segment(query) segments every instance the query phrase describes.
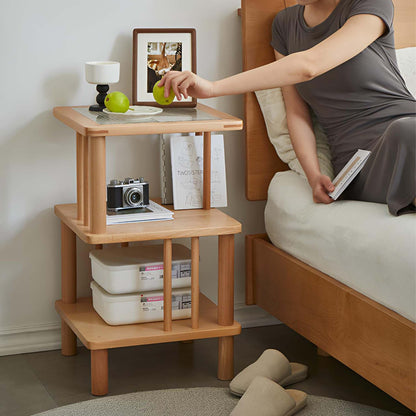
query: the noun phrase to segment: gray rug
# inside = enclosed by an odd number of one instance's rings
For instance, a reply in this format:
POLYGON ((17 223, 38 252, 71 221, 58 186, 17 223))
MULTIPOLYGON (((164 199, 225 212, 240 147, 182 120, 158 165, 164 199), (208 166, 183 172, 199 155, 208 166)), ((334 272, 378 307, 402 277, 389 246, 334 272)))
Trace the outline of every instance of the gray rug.
MULTIPOLYGON (((140 392, 91 400, 70 405, 39 413, 34 416, 223 416, 228 416, 239 400, 230 394, 226 388, 221 388, 199 387, 201 388, 174 389, 140 392)), ((397 414, 362 405, 356 403, 316 396, 308 396, 307 406, 296 415, 304 416, 397 416, 397 414)))

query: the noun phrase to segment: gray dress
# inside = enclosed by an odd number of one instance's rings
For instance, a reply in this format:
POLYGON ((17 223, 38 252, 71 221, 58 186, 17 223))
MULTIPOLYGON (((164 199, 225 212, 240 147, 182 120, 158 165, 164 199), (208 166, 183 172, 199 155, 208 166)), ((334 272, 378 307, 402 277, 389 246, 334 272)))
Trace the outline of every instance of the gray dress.
POLYGON ((387 203, 392 214, 396 215, 413 210, 412 202, 416 195, 415 180, 416 101, 407 88, 397 66, 394 43, 394 33, 392 25, 394 11, 391 0, 340 0, 335 9, 325 21, 314 27, 308 27, 303 16, 304 6, 297 5, 284 9, 275 17, 272 28, 272 45, 280 54, 286 55, 311 48, 334 33, 352 16, 359 14, 372 14, 378 16, 385 22, 386 30, 383 35, 355 57, 333 69, 309 81, 296 84, 297 91, 316 115, 328 137, 335 174, 340 171, 357 149, 371 150, 372 153, 363 170, 344 193, 344 198, 387 203), (399 151, 404 145, 407 151, 399 151), (395 121, 394 128, 388 128, 395 121))

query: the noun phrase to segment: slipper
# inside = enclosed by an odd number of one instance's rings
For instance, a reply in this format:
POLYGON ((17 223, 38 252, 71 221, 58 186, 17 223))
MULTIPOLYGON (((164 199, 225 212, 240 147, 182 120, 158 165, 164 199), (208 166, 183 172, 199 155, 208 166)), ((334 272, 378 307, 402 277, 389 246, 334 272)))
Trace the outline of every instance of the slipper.
POLYGON ((298 382, 304 380, 307 376, 307 366, 297 363, 290 363, 286 357, 279 351, 274 349, 266 349, 256 361, 237 374, 230 383, 229 387, 232 394, 239 396, 243 395, 246 390, 252 381, 257 376, 262 376, 268 378, 284 387, 298 382))
POLYGON ((298 390, 286 390, 276 383, 265 377, 256 376, 229 416, 290 416, 296 413, 306 405, 307 398, 307 394, 298 390))

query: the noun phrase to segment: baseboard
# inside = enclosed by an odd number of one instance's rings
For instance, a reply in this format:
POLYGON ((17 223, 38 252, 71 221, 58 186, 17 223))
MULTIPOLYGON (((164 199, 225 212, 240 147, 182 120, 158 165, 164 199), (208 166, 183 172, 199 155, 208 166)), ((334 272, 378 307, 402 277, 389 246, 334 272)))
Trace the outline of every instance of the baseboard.
POLYGON ((19 354, 59 349, 61 345, 60 323, 47 323, 33 326, 17 326, 4 329, 0 329, 0 356, 19 354))
POLYGON ((264 326, 268 326, 272 325, 281 324, 281 322, 271 315, 256 305, 247 305, 244 303, 236 303, 234 308, 235 312, 234 314, 235 320, 241 324, 243 328, 247 328, 264 326))
MULTIPOLYGON (((60 349, 61 343, 60 322, 55 322, 29 326, 18 326, 0 329, 0 356, 20 354, 60 349)), ((273 325, 282 323, 256 305, 246 305, 242 303, 235 305, 235 320, 239 322, 245 328, 273 325)))

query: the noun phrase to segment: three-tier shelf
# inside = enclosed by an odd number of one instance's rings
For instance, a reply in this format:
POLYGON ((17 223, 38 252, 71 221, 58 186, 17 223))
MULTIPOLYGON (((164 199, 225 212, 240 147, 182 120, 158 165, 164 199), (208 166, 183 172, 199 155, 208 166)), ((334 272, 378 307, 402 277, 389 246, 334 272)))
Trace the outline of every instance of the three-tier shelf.
POLYGON ((211 145, 211 132, 217 132, 242 129, 242 120, 199 103, 196 108, 170 108, 149 119, 117 120, 102 113, 90 113, 87 107, 54 107, 54 116, 76 132, 76 147, 77 203, 56 205, 55 214, 61 219, 62 297, 55 305, 62 321, 62 355, 69 356, 77 354, 77 337, 91 353, 91 391, 95 396, 108 394, 108 349, 113 348, 218 337, 218 379, 227 380, 233 378, 233 336, 241 333, 241 325, 234 321, 234 235, 241 232, 241 224, 218 209, 210 209, 211 145), (106 136, 146 135, 168 133, 185 133, 196 132, 203 135, 204 143, 203 209, 174 211, 174 219, 167 221, 142 222, 112 225, 106 225, 106 136), (105 244, 117 244, 126 245, 130 242, 164 240, 164 320, 160 322, 143 323, 130 325, 111 326, 105 323, 93 308, 91 298, 77 298, 76 251, 76 236, 86 243, 101 248, 105 244), (172 295, 171 273, 172 253, 172 240, 178 238, 191 238, 192 294, 191 319, 172 321, 171 299, 172 295), (218 306, 199 292, 199 237, 218 236, 218 306))

